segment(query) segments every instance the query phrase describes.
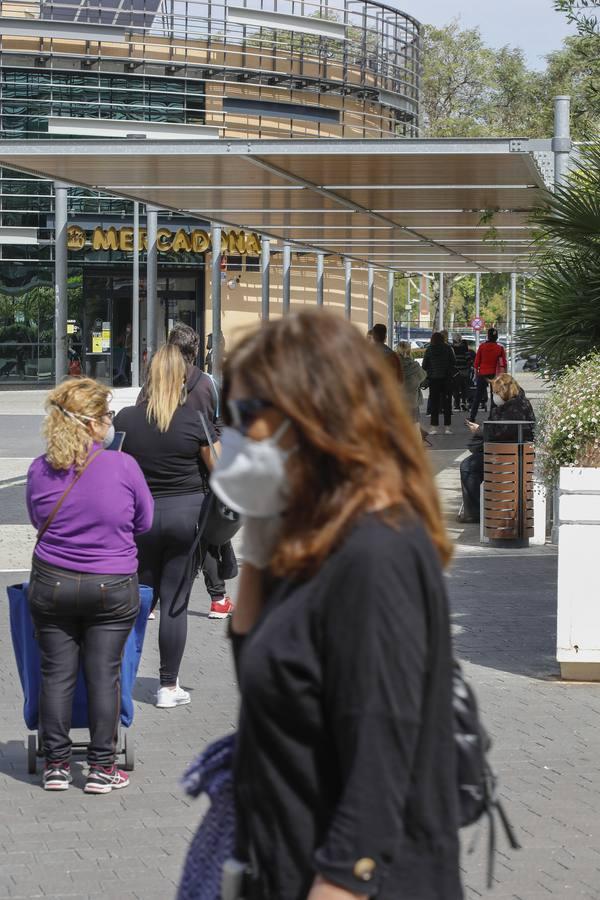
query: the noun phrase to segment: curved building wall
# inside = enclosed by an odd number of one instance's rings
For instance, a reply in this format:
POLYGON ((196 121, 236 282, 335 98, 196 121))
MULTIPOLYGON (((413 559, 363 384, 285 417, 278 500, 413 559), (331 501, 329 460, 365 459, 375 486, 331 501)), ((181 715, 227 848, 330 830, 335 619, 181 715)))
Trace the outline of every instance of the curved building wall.
MULTIPOLYGON (((5 139, 47 139, 49 119, 121 120, 194 125, 219 138, 347 138, 414 137, 419 132, 420 27, 410 16, 373 0, 333 0, 315 4, 301 0, 236 0, 232 4, 194 0, 62 0, 58 1, 0 0, 0 138, 5 139)), ((0 245, 0 384, 49 382, 53 369, 53 184, 0 168, 0 225, 37 227, 38 245, 0 245)), ((75 349, 84 357, 104 325, 111 321, 110 360, 106 361, 107 380, 126 377, 111 357, 118 343, 125 345, 131 306, 131 252, 125 247, 95 250, 89 243, 69 255, 69 313, 75 349)), ((205 254, 174 252, 160 255, 159 290, 165 324, 181 317, 202 331, 210 302, 205 254)), ((130 201, 70 188, 68 204, 69 221, 91 235, 95 227, 130 227, 134 210, 130 201)), ((242 289, 224 290, 224 326, 255 320, 260 283, 255 261, 244 262, 245 297, 242 305, 242 289)), ((310 298, 314 285, 307 255, 295 256, 291 293, 298 284, 298 303, 310 298)), ((203 224, 165 213, 158 225, 191 229, 203 224)), ((359 320, 364 305, 358 269, 352 298, 359 320)), ((275 252, 272 291, 278 291, 275 252)), ((338 260, 326 260, 326 271, 335 271, 338 260)), ((144 253, 140 297, 144 297, 144 253)))

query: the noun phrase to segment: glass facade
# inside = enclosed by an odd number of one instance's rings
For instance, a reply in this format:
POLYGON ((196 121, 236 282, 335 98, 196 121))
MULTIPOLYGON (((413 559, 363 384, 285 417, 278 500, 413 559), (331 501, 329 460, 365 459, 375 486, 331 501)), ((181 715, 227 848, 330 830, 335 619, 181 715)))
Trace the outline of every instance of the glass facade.
MULTIPOLYGON (((54 274, 53 251, 54 200, 52 183, 6 169, 0 169, 0 225, 38 228, 39 245, 0 245, 0 387, 50 385, 54 374, 54 274)), ((132 73, 116 74, 91 71, 0 67, 0 136, 4 139, 48 138, 48 116, 61 116, 194 124, 204 123, 204 83, 199 80, 164 78, 132 73)), ((73 371, 80 369, 113 385, 130 383, 132 276, 132 253, 87 249, 69 253, 68 317, 69 321, 69 356, 73 371), (96 354, 98 329, 104 337, 96 354)), ((197 254, 171 252, 162 255, 159 264, 159 301, 164 312, 165 330, 176 317, 201 328, 204 299, 204 256, 197 254)), ((132 224, 133 204, 129 201, 74 188, 69 190, 68 213, 70 223, 105 227, 132 224)), ((145 331, 145 252, 140 253, 141 348, 145 331)), ((174 229, 185 223, 166 216, 162 224, 174 229)), ((145 210, 141 208, 141 228, 145 227, 145 210)))

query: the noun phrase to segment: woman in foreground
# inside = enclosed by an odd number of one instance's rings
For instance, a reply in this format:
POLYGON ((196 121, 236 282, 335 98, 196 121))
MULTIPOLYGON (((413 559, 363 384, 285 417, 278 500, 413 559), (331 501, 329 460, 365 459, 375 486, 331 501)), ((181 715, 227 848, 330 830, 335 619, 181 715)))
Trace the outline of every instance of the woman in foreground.
POLYGON ((337 900, 376 897, 380 900, 456 900, 462 896, 458 870, 457 799, 451 701, 452 661, 447 602, 441 569, 451 555, 433 482, 417 433, 387 366, 353 326, 324 311, 311 311, 266 324, 232 351, 224 371, 224 406, 230 428, 223 430, 223 453, 211 480, 219 497, 246 515, 244 564, 231 633, 242 696, 234 776, 239 832, 239 854, 254 862, 245 900, 337 900))

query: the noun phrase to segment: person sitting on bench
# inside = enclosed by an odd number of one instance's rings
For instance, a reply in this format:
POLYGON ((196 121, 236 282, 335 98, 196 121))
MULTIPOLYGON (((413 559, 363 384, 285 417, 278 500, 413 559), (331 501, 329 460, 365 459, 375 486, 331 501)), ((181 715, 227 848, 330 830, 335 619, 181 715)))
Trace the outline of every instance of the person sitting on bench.
MULTIPOLYGON (((467 425, 472 435, 468 445, 471 455, 461 462, 460 469, 463 506, 457 520, 465 523, 478 523, 480 519, 480 487, 484 477, 484 427, 466 420, 467 425)), ((502 374, 491 382, 494 404, 488 421, 520 421, 535 422, 535 417, 533 409, 522 388, 514 378, 507 374, 502 374)), ((518 441, 518 425, 499 425, 489 429, 491 441, 505 443, 509 443, 518 441)), ((527 425, 521 430, 524 442, 533 441, 533 425, 527 425)))

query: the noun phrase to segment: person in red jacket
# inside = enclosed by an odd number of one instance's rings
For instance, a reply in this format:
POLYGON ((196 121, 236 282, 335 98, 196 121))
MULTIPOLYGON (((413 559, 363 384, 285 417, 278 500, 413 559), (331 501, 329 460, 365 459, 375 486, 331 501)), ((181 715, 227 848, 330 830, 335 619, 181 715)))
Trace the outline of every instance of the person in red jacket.
MULTIPOLYGON (((476 389, 468 420, 475 423, 479 407, 487 393, 487 386, 496 376, 505 372, 507 368, 507 363, 505 349, 498 341, 498 331, 494 328, 489 328, 487 341, 480 345, 476 355, 474 365, 476 376, 476 389)), ((493 399, 491 402, 493 407, 493 399)))

